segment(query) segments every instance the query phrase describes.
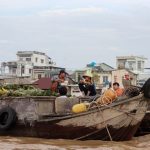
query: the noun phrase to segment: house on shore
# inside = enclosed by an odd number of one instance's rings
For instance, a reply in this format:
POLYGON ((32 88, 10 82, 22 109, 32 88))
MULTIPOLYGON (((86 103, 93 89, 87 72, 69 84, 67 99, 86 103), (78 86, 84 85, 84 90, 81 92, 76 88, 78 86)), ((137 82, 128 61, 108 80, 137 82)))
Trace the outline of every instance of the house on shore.
POLYGON ((36 51, 18 51, 16 55, 17 55, 17 59, 16 61, 2 62, 1 65, 1 74, 2 76, 25 77, 30 77, 31 79, 32 80, 36 80, 45 77, 49 77, 54 74, 58 74, 58 73, 61 69, 65 69, 66 68, 59 67, 53 62, 51 58, 44 53, 36 51))
POLYGON ((112 78, 114 81, 114 74, 118 74, 116 76, 119 78, 123 78, 118 76, 120 74, 122 75, 120 76, 123 76, 123 73, 124 72, 128 73, 131 77, 132 78, 133 76, 133 80, 132 81, 134 85, 137 85, 142 86, 146 80, 150 77, 150 72, 147 72, 145 68, 145 65, 147 61, 147 58, 146 58, 142 56, 120 56, 116 57, 116 63, 118 71, 118 73, 113 73, 112 78), (119 73, 121 72, 122 72, 122 73, 119 73), (136 76, 136 80, 135 78, 136 76))
POLYGON ((139 75, 127 69, 116 69, 112 71, 112 80, 111 78, 112 83, 117 82, 119 83, 121 87, 124 87, 123 82, 123 81, 127 75, 128 77, 131 82, 131 84, 136 86, 137 84, 137 76, 139 75))
POLYGON ((105 63, 98 63, 100 64, 95 64, 94 66, 90 64, 87 65, 86 68, 85 68, 81 70, 76 70, 75 73, 75 78, 76 82, 79 82, 82 77, 87 70, 91 70, 92 74, 93 74, 93 78, 92 79, 94 82, 96 86, 96 87, 101 89, 103 87, 107 85, 111 82, 112 76, 112 70, 114 70, 114 68, 105 63))

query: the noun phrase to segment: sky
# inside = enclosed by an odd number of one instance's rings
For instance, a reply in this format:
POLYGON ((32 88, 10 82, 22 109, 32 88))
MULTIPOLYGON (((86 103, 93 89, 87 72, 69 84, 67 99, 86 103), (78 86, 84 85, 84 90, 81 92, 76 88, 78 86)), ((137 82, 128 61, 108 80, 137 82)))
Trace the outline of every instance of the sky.
MULTIPOLYGON (((17 51, 39 51, 44 52, 56 62, 58 66, 63 66, 70 69, 84 68, 88 63, 93 62, 100 63, 104 62, 114 67, 116 64, 116 56, 127 56, 129 55, 144 56, 150 60, 150 0, 0 0, 0 62, 7 61, 16 60, 16 55, 17 51)), ((150 61, 148 61, 146 65, 150 67, 150 61)))

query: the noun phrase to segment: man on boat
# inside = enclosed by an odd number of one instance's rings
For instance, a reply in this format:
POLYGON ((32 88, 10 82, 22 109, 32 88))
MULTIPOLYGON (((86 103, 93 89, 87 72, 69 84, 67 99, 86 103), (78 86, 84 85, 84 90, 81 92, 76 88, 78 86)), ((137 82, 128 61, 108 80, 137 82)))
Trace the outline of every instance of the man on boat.
POLYGON ((67 98, 67 87, 65 86, 61 86, 59 89, 59 97, 57 98, 67 98))
POLYGON ((125 73, 124 77, 122 79, 123 86, 126 90, 128 88, 133 84, 131 83, 132 79, 129 75, 129 73, 125 73))
POLYGON ((84 79, 82 80, 80 80, 79 84, 79 88, 83 95, 84 96, 95 96, 96 95, 96 91, 94 83, 92 81, 92 74, 89 72, 84 75, 83 76, 84 79))
POLYGON ((120 86, 118 82, 114 82, 113 84, 113 88, 117 95, 118 96, 122 96, 123 95, 124 89, 122 88, 120 88, 120 86))
POLYGON ((53 76, 51 79, 52 82, 51 89, 53 92, 58 92, 59 87, 62 86, 67 86, 68 85, 68 81, 66 79, 67 72, 66 74, 65 70, 60 70, 59 74, 57 75, 59 76, 53 76))

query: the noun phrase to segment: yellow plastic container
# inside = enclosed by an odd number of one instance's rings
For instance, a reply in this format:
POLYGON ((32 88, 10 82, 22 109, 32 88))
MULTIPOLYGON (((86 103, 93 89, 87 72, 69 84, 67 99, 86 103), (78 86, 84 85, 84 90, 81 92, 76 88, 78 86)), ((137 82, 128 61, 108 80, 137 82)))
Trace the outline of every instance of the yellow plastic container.
POLYGON ((72 111, 73 113, 77 113, 86 112, 88 109, 89 103, 79 103, 81 104, 77 104, 72 107, 72 111))

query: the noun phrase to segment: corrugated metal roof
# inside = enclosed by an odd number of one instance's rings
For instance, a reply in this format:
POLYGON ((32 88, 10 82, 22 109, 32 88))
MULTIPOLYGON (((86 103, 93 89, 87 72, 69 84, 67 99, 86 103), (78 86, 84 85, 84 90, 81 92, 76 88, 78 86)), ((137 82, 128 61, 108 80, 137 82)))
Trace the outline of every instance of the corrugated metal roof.
POLYGON ((110 66, 105 63, 102 63, 98 64, 94 67, 100 71, 110 71, 114 70, 114 68, 110 66))

